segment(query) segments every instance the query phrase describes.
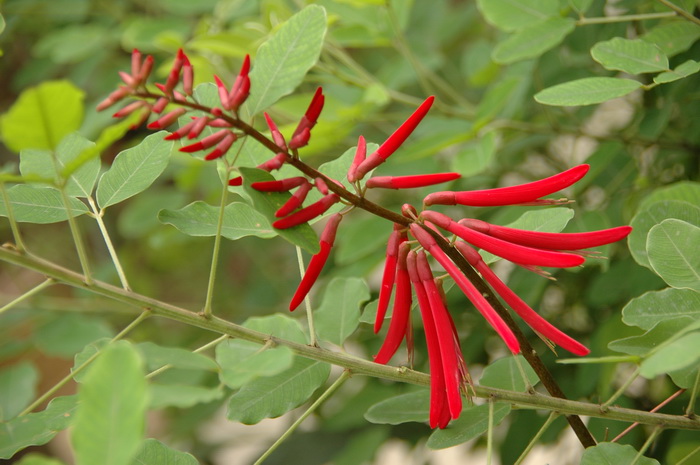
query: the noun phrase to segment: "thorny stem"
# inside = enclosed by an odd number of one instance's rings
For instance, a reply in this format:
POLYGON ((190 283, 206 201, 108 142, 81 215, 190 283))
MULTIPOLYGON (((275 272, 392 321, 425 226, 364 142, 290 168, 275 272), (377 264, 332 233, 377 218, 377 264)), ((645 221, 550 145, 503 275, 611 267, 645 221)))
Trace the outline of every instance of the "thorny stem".
MULTIPOLYGON (((69 382, 76 375, 81 372, 101 354, 105 347, 123 338, 140 323, 150 316, 150 311, 143 310, 136 319, 115 336, 106 344, 62 379, 26 408, 17 416, 20 417, 30 413, 50 398, 57 391, 69 382)), ((129 292, 127 289, 123 291, 129 292)))
POLYGON ((49 278, 44 281, 38 285, 21 295, 5 305, 0 309, 0 314, 20 303, 32 296, 38 293, 42 290, 48 287, 56 282, 53 278, 49 278))
POLYGON ((627 389, 634 381, 639 375, 640 369, 638 366, 633 373, 628 378, 620 387, 606 402, 601 405, 601 409, 604 410, 606 409, 616 401, 627 389))
POLYGON ((682 8, 667 0, 657 0, 661 3, 672 10, 679 15, 688 20, 700 26, 700 20, 682 8))
MULTIPOLYGON (((680 389, 666 399, 649 412, 654 413, 662 409, 666 405, 686 391, 686 389, 680 389)), ((611 442, 616 442, 626 435, 640 423, 635 422, 614 438, 611 442)))
POLYGON ((296 429, 300 426, 303 421, 307 418, 346 381, 353 375, 349 370, 345 370, 337 380, 305 411, 270 447, 253 465, 257 465, 262 464, 264 460, 276 450, 287 438, 293 434, 296 429))
POLYGON ((692 389, 688 406, 686 410, 686 415, 690 418, 694 418, 694 406, 698 395, 698 391, 700 387, 700 368, 698 368, 698 373, 696 374, 696 378, 692 389))
MULTIPOLYGON (((214 347, 230 337, 227 335, 223 335, 198 348, 193 351, 195 353, 200 353, 205 351, 212 347, 214 347)), ((154 377, 161 373, 173 368, 173 364, 166 364, 154 370, 146 375, 146 380, 154 377)))
POLYGON ((203 317, 210 318, 212 314, 212 303, 214 291, 218 262, 222 234, 223 222, 228 193, 228 186, 224 184, 222 192, 216 231, 212 256, 211 265, 205 304, 203 310, 203 317))
POLYGON ((672 12, 660 12, 658 13, 640 14, 616 16, 598 17, 589 18, 581 17, 576 23, 577 26, 600 24, 604 24, 633 21, 641 21, 655 19, 659 19, 676 16, 676 13, 672 12))
MULTIPOLYGON (((309 346, 318 346, 316 335, 312 309, 309 295, 307 294, 304 299, 308 324, 309 328, 309 346)), ((305 272, 305 266, 302 254, 301 248, 298 246, 296 246, 296 252, 297 256, 300 275, 300 278, 303 279, 305 272)))
POLYGON ((558 412, 552 411, 545 422, 532 439, 518 458, 514 464, 515 465, 520 465, 527 456, 537 442, 554 420, 558 417, 558 412))
MULTIPOLYGON (((486 298, 491 305, 512 331, 520 344, 523 355, 539 377, 543 385, 552 396, 562 399, 566 399, 565 395, 554 378, 539 357, 508 311, 495 296, 495 294, 476 272, 462 255, 438 234, 429 228, 425 228, 435 239, 439 246, 486 298)), ((355 206, 365 210, 370 213, 406 227, 410 225, 411 221, 402 215, 387 209, 362 197, 355 195, 331 180, 325 175, 288 153, 289 157, 287 162, 312 179, 320 177, 325 181, 331 191, 355 206)), ((254 139, 274 153, 285 152, 280 147, 250 125, 239 119, 224 115, 220 117, 254 139)), ((596 445, 595 440, 581 420, 577 415, 567 415, 567 419, 583 446, 588 447, 596 445)), ((190 108, 211 113, 211 108, 187 101, 175 100, 174 103, 190 108)), ((160 95, 144 91, 135 93, 136 97, 151 99, 158 99, 160 95)))
MULTIPOLYGON (((139 313, 147 310, 149 314, 156 315, 196 327, 263 345, 269 341, 288 347, 302 357, 332 364, 351 370, 353 374, 370 376, 398 382, 408 383, 427 387, 430 383, 429 375, 403 367, 399 368, 378 364, 346 354, 283 339, 249 329, 214 316, 208 319, 197 313, 100 281, 95 280, 91 286, 87 286, 83 275, 41 258, 21 254, 10 247, 0 245, 0 260, 43 274, 65 284, 126 304, 139 313)), ((521 406, 554 411, 567 415, 583 415, 614 420, 664 426, 670 428, 700 430, 700 418, 649 412, 612 406, 605 412, 601 412, 599 405, 538 394, 532 394, 479 386, 473 386, 474 395, 483 398, 493 397, 497 401, 504 401, 521 406)))
POLYGON ((94 216, 106 245, 109 253, 118 275, 123 288, 128 290, 130 288, 127 279, 116 252, 105 224, 103 220, 104 210, 99 210, 94 199, 89 195, 87 199, 90 207, 93 212, 94 216))
POLYGON ((26 250, 18 225, 14 216, 13 210, 7 190, 4 182, 0 182, 0 190, 2 193, 4 203, 6 207, 6 211, 7 217, 10 223, 11 228, 15 242, 15 246, 19 252, 25 252, 26 250))

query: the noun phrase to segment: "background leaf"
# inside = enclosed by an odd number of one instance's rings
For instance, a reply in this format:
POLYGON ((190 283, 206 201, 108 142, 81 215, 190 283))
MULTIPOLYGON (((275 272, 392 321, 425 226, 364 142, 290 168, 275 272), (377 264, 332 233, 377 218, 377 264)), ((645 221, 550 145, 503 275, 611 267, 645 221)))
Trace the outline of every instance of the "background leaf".
POLYGON ((700 332, 696 331, 685 335, 665 345, 645 359, 640 366, 640 374, 649 379, 653 378, 661 374, 683 369, 692 366, 696 366, 700 358, 700 332))
POLYGON ((193 455, 178 451, 169 447, 156 439, 146 439, 143 443, 136 456, 130 463, 130 465, 198 465, 199 463, 193 455))
POLYGON ((596 104, 626 95, 641 87, 641 82, 628 79, 605 77, 591 77, 563 83, 543 90, 537 93, 534 97, 537 102, 548 105, 565 106, 575 106, 596 104))
POLYGON ((677 288, 689 288, 700 292, 700 254, 697 253, 700 242, 700 228, 684 221, 676 219, 666 219, 659 224, 651 228, 647 240, 647 247, 650 263, 653 269, 670 285, 677 288))
POLYGON ((700 293, 687 289, 668 288, 660 291, 651 291, 631 300, 622 310, 622 319, 625 324, 637 326, 643 329, 650 329, 659 323, 664 321, 686 316, 696 320, 700 320, 700 293))
POLYGON ((537 57, 561 43, 567 35, 571 33, 575 27, 575 23, 571 18, 552 17, 537 23, 518 31, 504 41, 499 43, 494 50, 492 56, 494 62, 502 64, 508 64, 523 60, 537 57))
POLYGON ((422 389, 417 391, 399 395, 389 398, 373 405, 367 411, 364 416, 368 421, 378 424, 387 424, 396 425, 408 422, 427 422, 429 418, 430 398, 430 392, 426 389, 422 389))
POLYGON ((314 318, 317 334, 320 339, 340 345, 355 331, 359 323, 360 313, 360 305, 370 299, 369 289, 365 281, 359 278, 335 278, 325 287, 324 296, 321 305, 314 311, 314 318))
POLYGON ((557 14, 558 12, 558 2, 555 0, 525 0, 521 1, 511 0, 478 0, 477 4, 485 19, 497 27, 506 31, 515 31, 537 23, 557 14))
MULTIPOLYGON (((489 418, 489 404, 474 406, 463 410, 459 419, 454 421, 445 429, 439 429, 434 431, 428 439, 427 446, 432 449, 442 449, 458 445, 477 437, 486 432, 488 428, 489 418)), ((497 402, 494 404, 493 421, 494 426, 499 424, 510 412, 511 408, 509 404, 497 402)))
POLYGON ((591 54, 593 58, 607 69, 622 71, 631 74, 638 74, 665 71, 669 69, 668 59, 661 49, 653 44, 639 39, 630 40, 617 37, 607 41, 599 42, 591 49, 591 54))
POLYGON ((636 460, 637 452, 631 445, 622 445, 617 443, 605 442, 601 442, 595 446, 585 449, 581 461, 581 465, 630 465, 634 463, 637 465, 659 465, 658 461, 643 456, 636 460))
POLYGON ((515 358, 517 357, 522 368, 526 376, 530 386, 534 386, 538 383, 539 379, 532 368, 521 355, 507 357, 497 360, 486 366, 479 381, 479 385, 521 392, 525 392, 528 388, 518 366, 518 362, 515 358))
MULTIPOLYGON (((16 221, 29 223, 46 224, 65 221, 69 218, 59 191, 51 188, 42 188, 29 185, 17 185, 7 190, 12 210, 16 221)), ((72 216, 79 216, 88 212, 87 205, 75 198, 69 198, 72 216)), ((3 199, 0 197, 0 216, 7 216, 7 211, 3 199)))
POLYGON ((671 71, 661 73, 653 79, 655 83, 667 83, 679 80, 696 73, 700 72, 700 62, 692 60, 687 60, 687 61, 679 65, 671 71))
POLYGON ((36 390, 39 374, 34 366, 28 361, 24 361, 4 368, 0 372, 0 421, 6 421, 12 419, 31 403, 36 394, 36 390))

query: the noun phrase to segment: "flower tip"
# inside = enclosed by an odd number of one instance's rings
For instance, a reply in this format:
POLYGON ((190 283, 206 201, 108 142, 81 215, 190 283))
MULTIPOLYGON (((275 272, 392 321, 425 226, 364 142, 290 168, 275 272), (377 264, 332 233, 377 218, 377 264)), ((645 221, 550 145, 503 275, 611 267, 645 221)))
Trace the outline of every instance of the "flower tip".
POLYGON ((233 178, 228 181, 228 185, 231 186, 241 186, 243 183, 243 178, 240 176, 236 176, 238 177, 233 178))

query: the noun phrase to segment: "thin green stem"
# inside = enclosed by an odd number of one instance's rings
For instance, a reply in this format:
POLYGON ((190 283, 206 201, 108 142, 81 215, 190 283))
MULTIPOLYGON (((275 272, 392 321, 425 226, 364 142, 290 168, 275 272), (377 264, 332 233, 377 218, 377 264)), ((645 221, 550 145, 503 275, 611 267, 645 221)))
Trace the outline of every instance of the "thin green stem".
POLYGON ((23 416, 30 413, 36 408, 52 397, 56 392, 73 379, 74 376, 81 372, 101 354, 105 347, 121 339, 142 322, 151 315, 149 311, 142 311, 132 322, 106 344, 57 383, 21 412, 18 416, 23 416))
POLYGON ((700 20, 693 15, 682 8, 667 0, 657 0, 662 4, 671 9, 676 13, 686 19, 700 26, 700 20))
POLYGON ((129 290, 130 288, 125 274, 118 257, 103 219, 104 213, 104 209, 100 211, 91 195, 87 197, 88 202, 106 245, 112 261, 118 275, 123 288, 129 290))
POLYGON ((20 303, 32 296, 38 293, 56 282, 53 278, 49 278, 44 281, 38 285, 21 295, 5 305, 0 309, 0 314, 20 303))
POLYGON ((691 393, 687 409, 686 410, 686 416, 693 418, 694 414, 694 408, 700 386, 700 367, 696 376, 696 377, 691 393))
POLYGON ((489 398, 488 403, 489 408, 488 415, 487 445, 487 460, 486 465, 491 465, 492 461, 493 449, 493 439, 494 417, 494 402, 492 398, 489 398))
POLYGON ((686 456, 676 463, 675 465, 685 465, 693 456, 699 452, 700 452, 700 446, 698 446, 686 456))
MULTIPOLYGON (((370 376, 387 380, 425 386, 430 386, 429 375, 403 367, 399 368, 378 364, 343 353, 286 340, 246 328, 214 316, 208 319, 197 313, 96 280, 91 286, 87 286, 83 275, 46 260, 20 253, 10 247, 0 245, 0 260, 40 273, 62 283, 126 304, 139 313, 146 309, 152 314, 188 325, 263 345, 269 341, 288 347, 302 357, 335 365, 351 370, 353 374, 370 376)), ((621 421, 664 426, 669 428, 700 430, 700 419, 676 415, 663 414, 612 406, 605 412, 601 411, 599 404, 587 403, 539 394, 532 394, 478 386, 473 386, 475 396, 508 402, 522 407, 556 411, 564 415, 582 415, 621 421)))
POLYGON ((624 22, 635 21, 642 21, 646 20, 659 19, 676 16, 676 13, 672 12, 661 12, 657 13, 639 14, 629 15, 598 17, 589 18, 581 17, 575 24, 579 26, 598 24, 604 24, 624 22))
POLYGON ((527 456, 534 446, 539 440, 540 438, 556 418, 559 416, 558 413, 553 411, 549 414, 548 418, 532 439, 518 458, 514 464, 515 465, 520 465, 527 456))
MULTIPOLYGON (((309 346, 317 346, 317 342, 312 308, 309 296, 307 294, 304 299, 309 330, 309 346)), ((298 246, 296 246, 296 250, 300 275, 301 278, 303 279, 305 272, 305 266, 302 254, 301 248, 298 246)))
POLYGON ((69 198, 65 192, 65 189, 62 185, 59 189, 64 206, 67 213, 69 225, 81 266, 85 278, 85 282, 88 286, 92 284, 93 280, 91 273, 88 257, 79 228, 74 216, 73 216, 69 198))
POLYGON ((212 303, 217 271, 219 254, 221 242, 223 223, 228 194, 228 186, 224 184, 222 192, 216 231, 209 278, 207 289, 206 299, 203 311, 203 315, 207 318, 212 317, 212 303))
MULTIPOLYGON (((228 335, 223 335, 212 341, 198 348, 193 351, 195 353, 200 353, 205 351, 212 347, 214 347, 225 340, 230 338, 228 335)), ((151 372, 146 375, 146 379, 150 379, 156 376, 161 373, 173 368, 173 364, 166 364, 151 372)))
POLYGON ((639 376, 640 369, 638 366, 633 373, 607 401, 601 405, 601 409, 604 410, 606 409, 622 395, 625 394, 624 393, 634 380, 639 376))
POLYGON ((643 455, 663 429, 663 425, 658 425, 640 449, 635 457, 629 465, 635 465, 643 456, 643 455))
POLYGON ((516 365, 524 382, 525 387, 527 392, 534 393, 535 391, 528 378, 518 356, 517 355, 513 355, 516 365))
POLYGON ((286 439, 290 437, 306 418, 310 415, 341 386, 352 376, 350 370, 345 370, 337 380, 323 393, 319 397, 272 445, 268 449, 253 465, 259 465, 275 451, 286 439))
POLYGON ((6 213, 8 218, 15 242, 15 245, 18 251, 25 252, 26 250, 18 225, 14 216, 13 208, 4 182, 0 182, 0 190, 2 193, 3 200, 6 207, 6 213))

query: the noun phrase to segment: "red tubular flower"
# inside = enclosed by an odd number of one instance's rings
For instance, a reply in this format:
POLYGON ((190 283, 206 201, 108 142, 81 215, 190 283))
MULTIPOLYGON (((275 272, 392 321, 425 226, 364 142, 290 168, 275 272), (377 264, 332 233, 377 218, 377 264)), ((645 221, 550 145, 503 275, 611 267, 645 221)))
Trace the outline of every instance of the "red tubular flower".
POLYGON ((421 217, 458 236, 469 243, 515 263, 528 265, 558 267, 572 267, 581 265, 586 259, 578 255, 547 250, 542 250, 511 243, 479 232, 456 223, 449 217, 441 213, 430 211, 421 212, 421 217))
POLYGON ((123 108, 114 113, 111 117, 117 118, 121 118, 127 116, 137 110, 146 106, 146 102, 142 101, 137 101, 130 103, 123 108))
POLYGON ((417 270, 417 256, 414 251, 410 251, 407 257, 407 265, 409 276, 415 292, 423 324, 428 352, 430 375, 430 398, 429 423, 431 428, 445 428, 451 419, 451 415, 445 388, 445 381, 440 350, 440 344, 428 297, 422 281, 417 270))
POLYGON ((136 78, 137 83, 144 83, 149 77, 152 70, 154 63, 154 59, 152 55, 148 55, 144 60, 139 70, 138 76, 136 78))
POLYGON ((168 135, 163 139, 167 140, 177 140, 185 136, 196 124, 196 120, 188 123, 182 126, 177 130, 168 135))
POLYGON ((163 91, 166 95, 173 95, 173 90, 179 81, 180 79, 180 72, 184 64, 186 58, 182 49, 179 49, 170 72, 166 81, 163 91))
POLYGON ((256 167, 269 172, 273 170, 280 169, 287 159, 287 155, 284 153, 278 153, 272 158, 261 164, 256 167))
POLYGON ((323 214, 334 204, 339 201, 339 197, 335 194, 328 194, 316 202, 290 215, 273 222, 273 227, 280 229, 286 229, 309 221, 323 214))
POLYGON ((229 180, 228 183, 229 186, 241 186, 243 182, 243 179, 240 175, 229 180))
POLYGON ((215 149, 204 157, 204 161, 210 161, 222 157, 230 148, 235 141, 236 141, 237 137, 234 133, 230 132, 217 144, 215 149))
POLYGON ((418 224, 414 223, 410 226, 412 234, 419 242, 440 264, 454 280, 457 285, 504 341, 512 353, 519 353, 520 350, 519 343, 510 329, 481 294, 474 286, 461 272, 452 262, 449 258, 440 248, 433 237, 418 224))
POLYGON ((403 226, 395 223, 393 230, 389 238, 386 251, 386 256, 382 280, 379 295, 377 311, 374 327, 374 332, 378 333, 382 326, 391 295, 395 280, 397 266, 398 252, 400 245, 407 240, 407 235, 405 231, 402 231, 403 226))
POLYGON ((326 183, 322 178, 318 177, 314 179, 314 184, 321 194, 326 195, 330 192, 326 183))
POLYGON ((264 111, 264 116, 268 126, 270 129, 273 140, 277 146, 285 151, 287 150, 287 146, 284 137, 281 133, 276 125, 269 115, 264 111))
POLYGON ((313 187, 305 178, 304 181, 300 186, 298 190, 275 212, 275 217, 281 218, 286 216, 296 209, 302 205, 307 195, 313 187))
POLYGON ((288 191, 303 184, 308 182, 306 178, 301 176, 289 178, 280 180, 270 181, 255 182, 251 184, 251 187, 259 191, 266 192, 281 192, 288 191))
POLYGON ((612 243, 625 238, 631 232, 632 228, 628 226, 621 226, 603 230, 579 233, 551 233, 523 230, 495 225, 476 219, 465 219, 458 222, 469 228, 506 241, 530 247, 558 250, 576 250, 596 247, 612 243))
POLYGON ((193 89, 194 73, 193 68, 187 56, 183 52, 183 63, 182 72, 183 74, 182 79, 183 85, 183 89, 186 95, 191 96, 193 95, 193 89))
POLYGON ((136 77, 139 73, 141 65, 141 55, 140 51, 136 48, 132 49, 131 62, 131 76, 136 77))
POLYGON ((457 241, 455 246, 465 258, 482 276, 491 286, 522 319, 535 331, 563 348, 576 355, 584 356, 591 352, 587 348, 552 325, 543 318, 509 288, 488 266, 477 251, 464 242, 457 241))
POLYGON ((180 148, 179 151, 189 153, 200 151, 212 147, 217 144, 229 134, 231 134, 230 130, 223 129, 204 138, 197 142, 180 148))
POLYGON ((462 176, 458 173, 451 172, 449 173, 439 173, 418 175, 402 176, 377 176, 370 178, 366 183, 366 187, 371 188, 380 188, 399 189, 423 187, 450 181, 457 179, 462 176))
POLYGON ((110 93, 107 98, 101 101, 96 107, 97 111, 101 111, 107 108, 120 101, 132 92, 129 87, 121 86, 118 89, 110 93))
POLYGON ((324 106, 325 98, 322 92, 322 87, 318 87, 313 97, 307 110, 301 119, 290 140, 289 148, 293 150, 301 147, 307 145, 310 138, 310 131, 315 125, 323 107, 324 106))
POLYGON ((229 95, 228 105, 230 110, 237 110, 240 105, 242 105, 249 95, 250 89, 250 80, 249 76, 250 66, 250 57, 247 53, 245 57, 240 70, 229 95))
POLYGON ((402 340, 404 339, 410 317, 410 310, 412 301, 410 277, 409 277, 406 260, 410 247, 408 243, 402 243, 399 248, 397 265, 396 284, 396 293, 393 310, 388 332, 381 348, 376 356, 374 356, 374 362, 381 364, 386 364, 396 352, 402 340))
POLYGON ((358 139, 355 156, 350 166, 347 174, 347 178, 350 183, 354 183, 357 179, 356 172, 358 167, 366 158, 366 142, 364 137, 361 134, 358 139))
POLYGON ((186 113, 187 110, 184 108, 178 108, 163 116, 157 120, 151 123, 147 127, 150 129, 163 129, 169 126, 175 122, 179 117, 186 113))
POLYGON ((210 121, 209 117, 205 116, 201 116, 194 119, 194 124, 188 132, 186 137, 189 139, 193 139, 200 136, 201 133, 210 121))
POLYGON ((483 190, 454 192, 448 191, 432 193, 425 197, 424 205, 428 206, 437 204, 450 205, 456 204, 474 206, 498 206, 524 204, 537 201, 542 197, 559 191, 573 184, 582 178, 589 169, 589 165, 582 164, 547 178, 529 183, 514 186, 483 190))
POLYGON ((425 116, 434 102, 434 96, 429 96, 418 108, 378 149, 364 160, 356 169, 354 176, 356 180, 362 179, 367 173, 378 166, 394 153, 415 129, 425 116))
POLYGON ((301 281, 290 303, 289 310, 294 311, 304 299, 317 279, 328 258, 335 239, 338 226, 343 217, 338 213, 331 216, 322 233, 319 244, 320 246, 320 251, 312 257, 301 281))

